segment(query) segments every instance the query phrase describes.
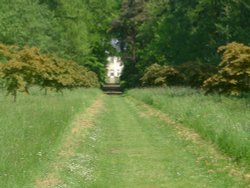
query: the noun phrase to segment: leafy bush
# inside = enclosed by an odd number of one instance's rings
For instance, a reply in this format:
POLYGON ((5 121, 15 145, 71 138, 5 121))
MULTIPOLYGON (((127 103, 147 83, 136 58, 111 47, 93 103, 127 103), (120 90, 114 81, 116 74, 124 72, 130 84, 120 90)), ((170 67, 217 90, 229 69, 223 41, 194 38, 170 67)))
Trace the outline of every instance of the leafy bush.
POLYGON ((60 91, 65 88, 70 89, 78 87, 99 87, 98 79, 96 74, 88 70, 84 67, 79 65, 72 61, 63 60, 51 55, 46 54, 42 54, 38 48, 32 47, 33 48, 28 47, 20 48, 16 46, 12 46, 0 45, 0 53, 3 58, 4 56, 8 63, 1 64, 0 69, 0 76, 4 81, 8 94, 12 94, 16 99, 17 91, 24 92, 28 93, 28 88, 33 85, 37 85, 44 89, 51 88, 60 91))
POLYGON ((180 73, 180 75, 182 79, 180 84, 185 86, 189 86, 195 88, 200 88, 205 80, 212 76, 212 75, 216 73, 216 68, 214 65, 208 64, 189 63, 186 63, 175 67, 180 73))
POLYGON ((164 65, 162 66, 158 64, 154 63, 156 64, 153 64, 147 68, 146 69, 142 78, 141 79, 143 85, 146 86, 160 86, 173 85, 179 77, 179 72, 173 68, 174 67, 164 65))
POLYGON ((223 52, 222 60, 219 65, 219 69, 218 73, 209 78, 204 82, 203 87, 207 93, 214 92, 224 93, 226 94, 238 96, 246 92, 250 92, 250 47, 239 43, 234 42, 225 46, 221 46, 218 50, 218 52, 223 52))

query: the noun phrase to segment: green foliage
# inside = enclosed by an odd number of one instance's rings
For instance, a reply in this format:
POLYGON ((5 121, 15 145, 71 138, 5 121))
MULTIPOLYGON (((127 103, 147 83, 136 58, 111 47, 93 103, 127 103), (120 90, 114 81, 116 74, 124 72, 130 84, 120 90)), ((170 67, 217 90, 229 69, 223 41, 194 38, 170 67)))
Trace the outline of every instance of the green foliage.
POLYGON ((8 59, 8 63, 2 64, 0 71, 1 76, 5 83, 8 94, 12 94, 16 98, 17 91, 24 92, 28 93, 28 88, 33 85, 37 85, 45 89, 50 88, 60 91, 65 88, 70 89, 78 87, 98 87, 99 85, 98 80, 96 74, 79 65, 72 61, 63 60, 51 55, 42 54, 39 49, 34 47, 33 48, 27 47, 21 48, 14 46, 0 45, 0 54, 8 59))
POLYGON ((86 57, 84 61, 84 63, 82 63, 83 66, 96 73, 98 77, 98 78, 100 81, 104 81, 105 79, 105 72, 106 74, 105 64, 98 61, 98 58, 91 56, 90 57, 86 57))
POLYGON ((164 66, 159 65, 157 64, 153 64, 146 69, 144 74, 142 78, 141 79, 143 85, 146 86, 160 86, 173 85, 176 81, 179 75, 179 72, 172 67, 164 65, 164 66))
POLYGON ((76 0, 72 1, 64 0, 60 0, 52 2, 44 0, 40 2, 47 4, 54 12, 58 22, 62 30, 58 33, 60 37, 60 41, 63 41, 61 53, 58 55, 67 59, 71 59, 78 63, 87 67, 98 74, 98 78, 102 81, 104 81, 105 75, 105 66, 107 62, 107 58, 108 54, 104 51, 108 51, 111 47, 110 41, 112 37, 106 33, 108 29, 111 21, 114 16, 117 9, 116 7, 119 5, 119 1, 111 0, 105 0, 101 1, 97 0, 76 0))
POLYGON ((51 51, 59 53, 61 50, 62 43, 60 37, 61 28, 54 15, 46 6, 39 4, 37 0, 30 1, 26 0, 1 0, 0 13, 0 42, 6 44, 22 46, 28 45, 31 46, 36 46, 46 52, 51 51))
POLYGON ((139 81, 140 77, 139 73, 140 71, 137 66, 137 62, 139 57, 138 55, 138 51, 141 47, 139 41, 138 43, 137 37, 139 33, 139 28, 144 22, 147 18, 146 5, 146 0, 140 0, 136 1, 134 0, 123 0, 121 9, 118 18, 113 20, 111 27, 109 31, 113 36, 119 40, 119 43, 121 52, 122 60, 125 66, 122 74, 121 79, 124 80, 123 85, 125 87, 134 87, 139 85, 139 81))
MULTIPOLYGON (((115 35, 120 40, 123 58, 125 63, 124 74, 122 78, 124 82, 131 82, 131 77, 135 78, 133 82, 139 82, 136 78, 141 77, 142 71, 153 63, 157 63, 162 65, 169 64, 176 66, 183 64, 187 64, 190 62, 202 62, 202 64, 211 64, 218 65, 220 60, 216 51, 218 47, 233 41, 241 42, 246 44, 250 43, 250 28, 248 20, 250 13, 250 3, 245 1, 225 1, 197 0, 184 1, 164 0, 157 1, 153 0, 130 1, 124 0, 120 16, 114 23, 112 29, 115 29, 115 35)), ((194 77, 200 80, 195 83, 190 80, 193 78, 188 78, 187 84, 191 82, 192 87, 200 86, 202 80, 206 78, 210 73, 202 71, 207 75, 194 77)), ((129 85, 135 86, 139 84, 134 83, 129 85)), ((197 69, 200 69, 199 64, 197 69)))
MULTIPOLYGON (((104 83, 105 75, 105 67, 107 63, 107 56, 120 54, 125 66, 121 78, 124 87, 135 87, 140 85, 140 79, 145 69, 153 63, 164 65, 171 65, 174 67, 184 64, 188 67, 189 62, 201 62, 206 65, 219 63, 219 55, 215 52, 219 47, 232 41, 236 41, 247 44, 250 44, 250 24, 247 22, 250 15, 250 6, 249 2, 241 1, 225 1, 197 0, 184 1, 162 0, 158 1, 152 0, 78 0, 71 1, 65 0, 35 0, 31 1, 25 0, 2 0, 0 10, 0 42, 4 44, 13 45, 17 45, 21 47, 28 46, 34 46, 40 49, 44 53, 54 54, 68 60, 72 60, 77 63, 86 67, 97 74, 99 79, 104 83), (121 50, 116 52, 110 43, 111 39, 117 39, 121 50)), ((190 76, 189 78, 185 78, 184 83, 193 87, 199 87, 203 79, 207 78, 210 73, 205 71, 199 64, 197 68, 192 69, 196 71, 181 71, 184 77, 190 76)), ((1 61, 6 61, 0 57, 1 61)))
POLYGON ((195 88, 200 88, 205 80, 212 76, 212 75, 216 73, 216 69, 217 70, 215 65, 198 63, 193 63, 189 62, 175 67, 180 73, 180 75, 181 79, 179 84, 185 86, 189 86, 195 88))
POLYGON ((141 79, 143 87, 144 86, 177 86, 181 85, 186 86, 190 86, 196 88, 200 88, 205 80, 209 78, 211 76, 216 72, 216 67, 212 65, 206 64, 188 63, 177 66, 173 66, 161 65, 155 63, 146 68, 143 76, 141 79))
POLYGON ((97 71, 98 78, 104 80, 105 74, 105 70, 104 68, 107 62, 106 60, 108 54, 104 52, 111 48, 110 42, 111 36, 107 32, 111 21, 115 16, 119 8, 120 1, 114 0, 105 0, 101 1, 97 0, 75 0, 73 1, 63 0, 1 0, 0 15, 0 43, 11 45, 17 45, 21 47, 28 46, 34 46, 39 48, 42 52, 56 55, 65 59, 73 60, 77 63, 83 65, 88 62, 88 67, 92 71, 97 71), (89 61, 90 58, 95 59, 94 61, 89 61), (93 62, 94 66, 90 65, 89 64, 93 62))
POLYGON ((219 69, 218 73, 214 75, 205 81, 203 86, 207 93, 214 92, 225 93, 231 95, 240 95, 246 92, 250 92, 250 47, 239 43, 234 42, 225 46, 221 46, 218 50, 218 52, 223 52, 222 60, 219 65, 219 69))

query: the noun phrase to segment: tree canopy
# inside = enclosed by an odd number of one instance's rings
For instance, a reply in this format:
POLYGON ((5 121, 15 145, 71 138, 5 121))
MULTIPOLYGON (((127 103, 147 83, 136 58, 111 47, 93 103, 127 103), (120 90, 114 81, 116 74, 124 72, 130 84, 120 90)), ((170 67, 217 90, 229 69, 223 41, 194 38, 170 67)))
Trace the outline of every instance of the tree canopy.
POLYGON ((118 18, 112 23, 111 30, 120 41, 123 60, 125 64, 125 69, 123 73, 123 77, 126 86, 135 86, 135 83, 140 83, 139 79, 141 78, 145 69, 149 66, 155 63, 162 65, 177 65, 190 63, 218 65, 220 61, 220 57, 217 51, 218 47, 229 43, 235 41, 246 44, 250 44, 250 3, 246 1, 204 0, 191 0, 185 1, 163 0, 123 0, 123 5, 118 18))
MULTIPOLYGON (((83 66, 96 73, 102 83, 105 79, 105 68, 107 61, 107 56, 120 55, 125 66, 121 78, 123 87, 135 87, 143 84, 142 78, 146 74, 149 79, 149 74, 156 67, 166 67, 173 68, 180 74, 178 84, 189 85, 196 87, 201 87, 204 81, 220 67, 221 56, 217 52, 217 48, 236 42, 246 46, 250 44, 250 2, 241 0, 236 1, 216 0, 189 0, 185 1, 167 0, 78 0, 72 1, 64 0, 1 0, 0 13, 0 43, 7 45, 15 45, 21 47, 27 46, 39 48, 42 53, 51 54, 83 66)), ((162 78, 167 78, 167 75, 162 75, 162 78)))
POLYGON ((43 52, 55 54, 66 59, 73 60, 79 64, 84 65, 91 70, 95 71, 98 75, 99 79, 103 82, 105 75, 105 70, 106 60, 108 55, 105 51, 112 48, 110 44, 111 36, 107 34, 111 22, 115 17, 119 9, 119 1, 115 0, 76 0, 72 1, 64 0, 0 0, 1 4, 0 11, 0 42, 7 45, 30 46, 34 46, 40 48, 43 52))

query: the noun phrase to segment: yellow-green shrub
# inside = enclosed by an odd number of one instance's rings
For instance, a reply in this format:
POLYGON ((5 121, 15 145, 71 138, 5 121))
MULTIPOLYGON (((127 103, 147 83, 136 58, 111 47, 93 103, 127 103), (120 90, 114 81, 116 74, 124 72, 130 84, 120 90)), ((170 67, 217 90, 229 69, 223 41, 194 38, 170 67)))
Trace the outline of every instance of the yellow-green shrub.
POLYGON ((243 93, 250 91, 250 47, 239 43, 234 42, 225 46, 221 46, 218 50, 218 52, 223 52, 222 60, 219 66, 219 72, 208 79, 204 82, 203 87, 207 93, 212 92, 216 92, 223 93, 231 95, 240 95, 243 93))
POLYGON ((173 68, 174 67, 163 65, 164 66, 154 63, 156 64, 153 64, 147 68, 146 69, 142 78, 141 79, 143 85, 146 86, 160 86, 173 85, 175 82, 179 74, 178 71, 173 68))
POLYGON ((50 88, 54 89, 57 91, 59 91, 66 88, 70 89, 78 87, 98 87, 99 85, 98 79, 96 74, 92 72, 72 61, 64 60, 51 55, 41 53, 39 49, 34 47, 30 48, 31 47, 18 48, 20 47, 12 46, 0 45, 0 55, 5 57, 8 63, 1 64, 0 69, 0 75, 4 81, 8 94, 12 94, 16 98, 17 91, 24 92, 28 93, 28 88, 32 85, 37 85, 45 89, 50 88))

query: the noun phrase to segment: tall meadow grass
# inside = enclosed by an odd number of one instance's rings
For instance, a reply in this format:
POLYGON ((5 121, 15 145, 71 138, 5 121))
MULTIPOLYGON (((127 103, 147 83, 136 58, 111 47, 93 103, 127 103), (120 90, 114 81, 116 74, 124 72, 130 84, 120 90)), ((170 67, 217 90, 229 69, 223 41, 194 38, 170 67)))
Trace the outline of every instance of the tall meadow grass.
POLYGON ((66 91, 62 94, 58 93, 50 93, 46 96, 37 90, 35 89, 29 96, 23 95, 19 95, 15 103, 11 97, 5 97, 3 92, 0 92, 0 175, 1 186, 6 188, 23 187, 41 170, 43 165, 53 156, 53 152, 55 151, 63 133, 73 119, 76 114, 88 107, 101 92, 96 89, 79 89, 72 91, 66 91))
POLYGON ((210 95, 206 96, 199 92, 199 91, 187 88, 150 88, 146 89, 135 89, 128 91, 128 95, 153 106, 168 114, 171 118, 184 125, 195 130, 197 132, 204 138, 214 143, 223 151, 232 157, 236 161, 244 161, 250 164, 250 97, 241 98, 221 96, 219 95, 210 95))

